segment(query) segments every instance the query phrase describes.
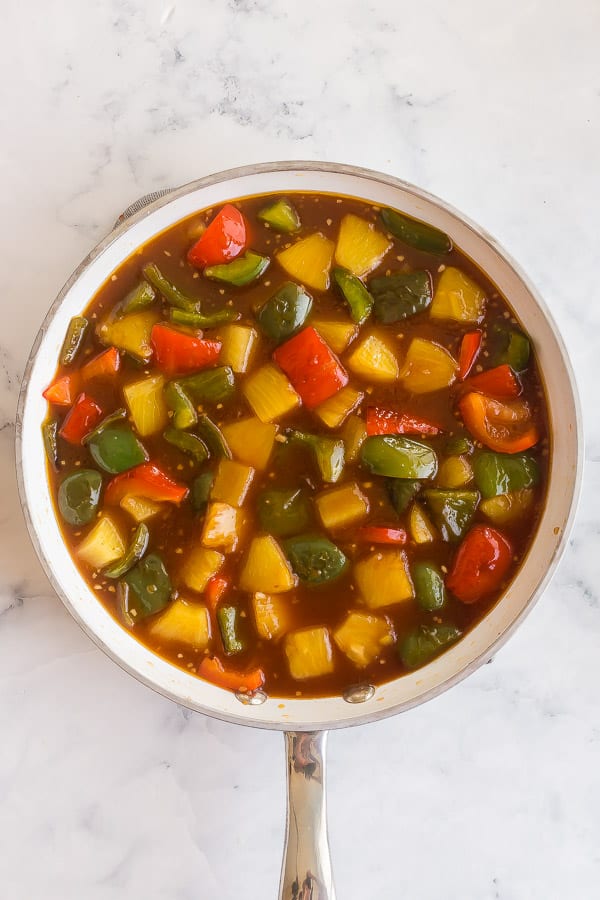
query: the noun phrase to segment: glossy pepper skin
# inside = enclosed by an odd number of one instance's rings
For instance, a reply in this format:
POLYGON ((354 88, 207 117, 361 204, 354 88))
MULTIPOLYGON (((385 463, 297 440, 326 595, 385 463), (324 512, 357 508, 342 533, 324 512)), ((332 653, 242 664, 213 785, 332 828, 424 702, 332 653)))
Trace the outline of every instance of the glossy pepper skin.
POLYGON ((513 555, 513 548, 507 538, 499 531, 493 527, 477 524, 470 530, 459 547, 452 567, 446 579, 446 587, 460 600, 466 604, 476 603, 491 594, 499 588, 510 567, 513 555))
POLYGON ((154 360, 157 368, 168 375, 185 374, 212 366, 218 361, 222 345, 220 341, 206 340, 163 324, 157 324, 152 327, 151 340, 154 351, 154 360))
POLYGON ((527 403, 518 398, 512 401, 504 402, 472 390, 460 399, 458 406, 465 425, 471 434, 485 446, 499 453, 517 453, 527 450, 538 442, 540 435, 537 427, 531 417, 531 411, 527 403))
POLYGON ((474 474, 476 484, 483 497, 487 499, 527 488, 534 487, 539 481, 539 466, 534 457, 526 454, 511 455, 488 452, 483 452, 477 456, 474 462, 474 474))
POLYGON ((404 413, 398 410, 372 406, 368 406, 366 416, 366 427, 368 436, 388 434, 437 435, 441 429, 436 425, 410 413, 404 413))
POLYGON ((217 657, 205 657, 198 667, 198 674, 206 680, 226 690, 237 691, 244 693, 251 693, 259 689, 264 683, 265 679, 264 672, 259 667, 242 672, 226 668, 217 657))
POLYGON ((463 381, 469 374, 478 357, 481 348, 483 332, 479 329, 466 333, 463 337, 460 346, 458 361, 458 378, 463 381))
POLYGON ((273 354, 273 359, 285 373, 307 408, 312 409, 331 397, 348 383, 348 375, 335 354, 314 328, 310 325, 276 349, 273 354))
POLYGON ((104 497, 105 503, 109 505, 117 505, 125 495, 130 494, 159 502, 164 501, 179 504, 187 495, 189 489, 186 485, 177 483, 170 478, 155 464, 149 462, 138 466, 113 478, 107 486, 104 497))
POLYGON ((102 409, 88 394, 81 393, 67 414, 58 434, 65 440, 75 445, 81 444, 86 435, 98 424, 102 417, 102 409))
POLYGON ((188 259, 192 264, 201 268, 212 265, 216 265, 229 262, 239 256, 245 248, 247 243, 247 230, 246 221, 242 213, 231 204, 226 204, 212 220, 204 232, 188 252, 188 259))
POLYGON ((503 399, 509 399, 517 397, 522 393, 522 387, 517 377, 508 364, 504 364, 470 377, 465 381, 465 386, 472 390, 478 391, 493 397, 503 399))

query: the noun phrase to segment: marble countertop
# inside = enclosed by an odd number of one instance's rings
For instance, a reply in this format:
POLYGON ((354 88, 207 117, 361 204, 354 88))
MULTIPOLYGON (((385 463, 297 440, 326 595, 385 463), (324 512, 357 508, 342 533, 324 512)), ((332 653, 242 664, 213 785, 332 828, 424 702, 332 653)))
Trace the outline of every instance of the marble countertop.
POLYGON ((250 161, 294 158, 325 159, 359 164, 399 175, 443 197, 494 233, 522 264, 547 299, 571 352, 582 394, 587 440, 584 494, 568 551, 544 599, 494 662, 434 702, 383 723, 333 734, 330 741, 330 833, 340 900, 410 898, 414 900, 556 900, 597 897, 600 877, 600 608, 598 546, 600 527, 600 406, 597 382, 600 324, 597 209, 600 199, 600 77, 597 44, 600 16, 597 0, 400 3, 384 0, 304 0, 300 3, 259 0, 65 0, 32 3, 4 5, 0 163, 2 197, 0 386, 0 896, 17 900, 265 900, 276 897, 283 835, 284 765, 281 736, 222 724, 182 710, 128 678, 81 634, 49 587, 28 540, 16 491, 13 447, 15 407, 23 367, 39 324, 53 297, 80 259, 109 229, 116 215, 140 194, 250 161))

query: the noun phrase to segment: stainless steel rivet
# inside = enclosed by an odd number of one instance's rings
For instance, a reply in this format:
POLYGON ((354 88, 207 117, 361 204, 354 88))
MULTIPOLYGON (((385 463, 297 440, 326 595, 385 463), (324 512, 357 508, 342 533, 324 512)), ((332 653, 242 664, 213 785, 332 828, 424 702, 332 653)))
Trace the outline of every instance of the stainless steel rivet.
POLYGON ((372 698, 375 692, 375 687, 370 684, 361 684, 348 687, 343 694, 343 698, 346 702, 354 704, 366 702, 372 698))
POLYGON ((235 695, 239 702, 245 705, 262 705, 268 698, 266 693, 260 690, 257 690, 251 693, 240 691, 235 692, 235 695))

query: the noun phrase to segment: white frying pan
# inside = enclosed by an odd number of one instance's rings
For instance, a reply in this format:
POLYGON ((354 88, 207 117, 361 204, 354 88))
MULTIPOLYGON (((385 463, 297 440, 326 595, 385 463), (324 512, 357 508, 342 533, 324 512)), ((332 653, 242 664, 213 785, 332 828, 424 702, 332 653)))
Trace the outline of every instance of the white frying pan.
POLYGON ((327 729, 366 723, 407 710, 448 689, 487 661, 510 636, 545 588, 565 547, 579 490, 583 447, 579 407, 573 375, 562 340, 546 306, 519 269, 491 237, 446 204, 416 188, 390 176, 348 166, 314 162, 284 162, 244 167, 209 176, 170 192, 134 204, 134 215, 121 217, 114 231, 80 264, 54 302, 38 334, 26 368, 17 417, 17 452, 19 489, 30 534, 45 571, 65 606, 97 645, 131 675, 162 694, 194 710, 230 722, 285 731, 288 760, 288 807, 286 848, 279 900, 333 900, 334 894, 326 831, 323 754, 327 729), (258 693, 252 700, 229 693, 172 666, 136 641, 99 603, 74 565, 57 525, 45 470, 45 459, 40 427, 47 412, 41 392, 51 380, 69 319, 82 311, 105 279, 138 247, 174 223, 196 211, 249 195, 296 190, 326 192, 359 197, 376 204, 394 207, 441 229, 488 274, 507 298, 535 346, 548 401, 552 442, 548 496, 536 537, 524 563, 502 598, 479 624, 458 643, 422 669, 377 688, 367 684, 335 698, 281 700, 258 693))

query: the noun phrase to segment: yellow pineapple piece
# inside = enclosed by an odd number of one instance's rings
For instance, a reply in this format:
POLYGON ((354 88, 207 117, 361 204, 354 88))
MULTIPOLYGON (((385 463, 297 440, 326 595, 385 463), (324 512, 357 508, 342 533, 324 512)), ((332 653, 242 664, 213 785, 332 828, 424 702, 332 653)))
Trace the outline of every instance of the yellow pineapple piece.
POLYGON ((344 352, 357 335, 359 330, 357 325, 351 322, 347 322, 335 320, 319 320, 311 323, 325 341, 337 355, 344 352))
POLYGON ((211 499, 223 502, 235 507, 241 507, 244 503, 254 477, 255 472, 254 468, 232 460, 221 459, 218 466, 214 482, 211 491, 211 499))
POLYGON ((378 266, 393 243, 384 234, 375 229, 373 224, 362 218, 352 214, 347 214, 342 218, 335 254, 336 263, 359 277, 366 275, 378 266))
POLYGON ((258 342, 258 333, 254 327, 236 324, 231 324, 222 327, 219 332, 219 337, 223 343, 220 355, 220 364, 230 366, 234 372, 242 374, 247 371, 258 342))
POLYGON ((438 471, 436 482, 441 487, 453 489, 461 487, 469 483, 473 477, 473 471, 468 459, 463 456, 449 456, 441 465, 438 471))
POLYGON ((221 550, 225 553, 233 552, 237 546, 239 538, 239 511, 227 503, 214 501, 208 504, 204 519, 201 542, 206 547, 221 550))
POLYGON ((245 397, 254 412, 263 423, 270 423, 286 415, 298 407, 302 401, 285 375, 274 365, 267 363, 247 377, 242 388, 245 397))
POLYGON ((341 434, 345 447, 345 457, 348 462, 354 462, 358 457, 361 448, 367 436, 365 421, 356 415, 351 415, 346 421, 342 430, 341 434))
POLYGON ((509 524, 522 519, 528 515, 532 508, 535 492, 531 489, 526 488, 511 492, 481 501, 478 509, 495 524, 500 525, 509 524))
POLYGON ((348 385, 313 410, 317 417, 329 428, 335 429, 342 425, 346 419, 360 404, 364 397, 363 392, 357 390, 348 385))
POLYGON ((420 338, 414 338, 410 343, 400 375, 404 388, 408 391, 419 394, 433 392, 447 387, 455 381, 458 366, 456 361, 444 348, 433 342, 420 338))
POLYGON ((185 585, 194 591, 200 593, 204 591, 209 580, 219 572, 225 560, 225 556, 220 552, 201 546, 196 546, 187 554, 181 573, 181 577, 185 585))
POLYGON ((239 588, 250 593, 257 593, 274 594, 287 592, 295 586, 296 580, 289 563, 277 541, 270 535, 260 535, 253 538, 244 560, 239 578, 239 588))
POLYGON ((146 498, 130 495, 126 495, 120 502, 121 508, 127 512, 138 523, 143 522, 159 513, 162 509, 163 505, 154 501, 149 500, 146 498))
POLYGON ((301 680, 330 673, 334 670, 333 654, 328 629, 324 627, 315 627, 296 631, 288 634, 285 640, 285 650, 291 674, 294 679, 301 680))
POLYGON ((122 317, 110 316, 97 326, 96 332, 101 342, 108 346, 113 346, 132 355, 143 362, 149 361, 152 356, 153 350, 151 339, 152 328, 161 318, 158 312, 153 309, 130 314, 122 317))
POLYGON ((119 559, 125 554, 126 546, 119 529, 112 519, 107 515, 103 515, 76 548, 76 555, 94 569, 102 569, 119 559))
POLYGON ((430 543, 436 539, 436 532, 434 527, 429 518, 419 503, 413 502, 409 516, 409 529, 411 536, 415 543, 419 544, 430 543))
POLYGON ((277 425, 263 422, 259 419, 254 417, 248 417, 223 426, 222 431, 233 454, 240 462, 257 469, 261 470, 267 467, 272 452, 273 446, 278 429, 277 425))
POLYGON ((365 519, 369 511, 369 502, 356 483, 354 482, 327 489, 319 494, 315 499, 318 512, 324 527, 331 531, 348 527, 365 519))
POLYGON ((255 620, 256 630, 262 639, 271 640, 279 637, 289 630, 291 618, 288 598, 278 594, 268 594, 261 592, 255 592, 252 598, 252 603, 255 620))
POLYGON ((457 268, 448 266, 443 272, 437 286, 430 309, 430 316, 435 319, 449 319, 464 323, 470 323, 475 324, 481 322, 485 314, 485 307, 486 299, 483 290, 471 279, 457 268))
POLYGON ((296 242, 288 248, 275 255, 278 262, 290 276, 304 284, 317 290, 324 291, 328 289, 330 284, 330 271, 334 249, 334 243, 318 232, 296 242))
POLYGON ((396 381, 399 375, 399 365, 395 354, 387 342, 375 334, 371 334, 364 337, 352 352, 348 360, 348 367, 356 374, 368 381, 381 382, 391 382, 396 381))
POLYGON ((374 551, 368 556, 360 560, 355 564, 354 573, 355 580, 361 596, 368 607, 377 608, 412 600, 414 596, 414 590, 410 576, 406 557, 403 551, 398 549, 374 551))
POLYGON ((333 634, 334 641, 342 652, 358 667, 364 668, 376 659, 384 649, 393 644, 395 637, 393 628, 388 618, 359 611, 350 611, 340 627, 333 634))
POLYGON ((153 619, 149 631, 154 638, 162 641, 184 643, 198 649, 205 649, 208 645, 210 638, 210 618, 206 607, 197 603, 188 602, 182 598, 177 598, 157 618, 153 619))
POLYGON ((165 378, 160 374, 152 376, 147 376, 124 387, 123 392, 128 409, 134 425, 139 435, 143 437, 153 434, 165 428, 168 422, 168 412, 164 396, 165 378))

